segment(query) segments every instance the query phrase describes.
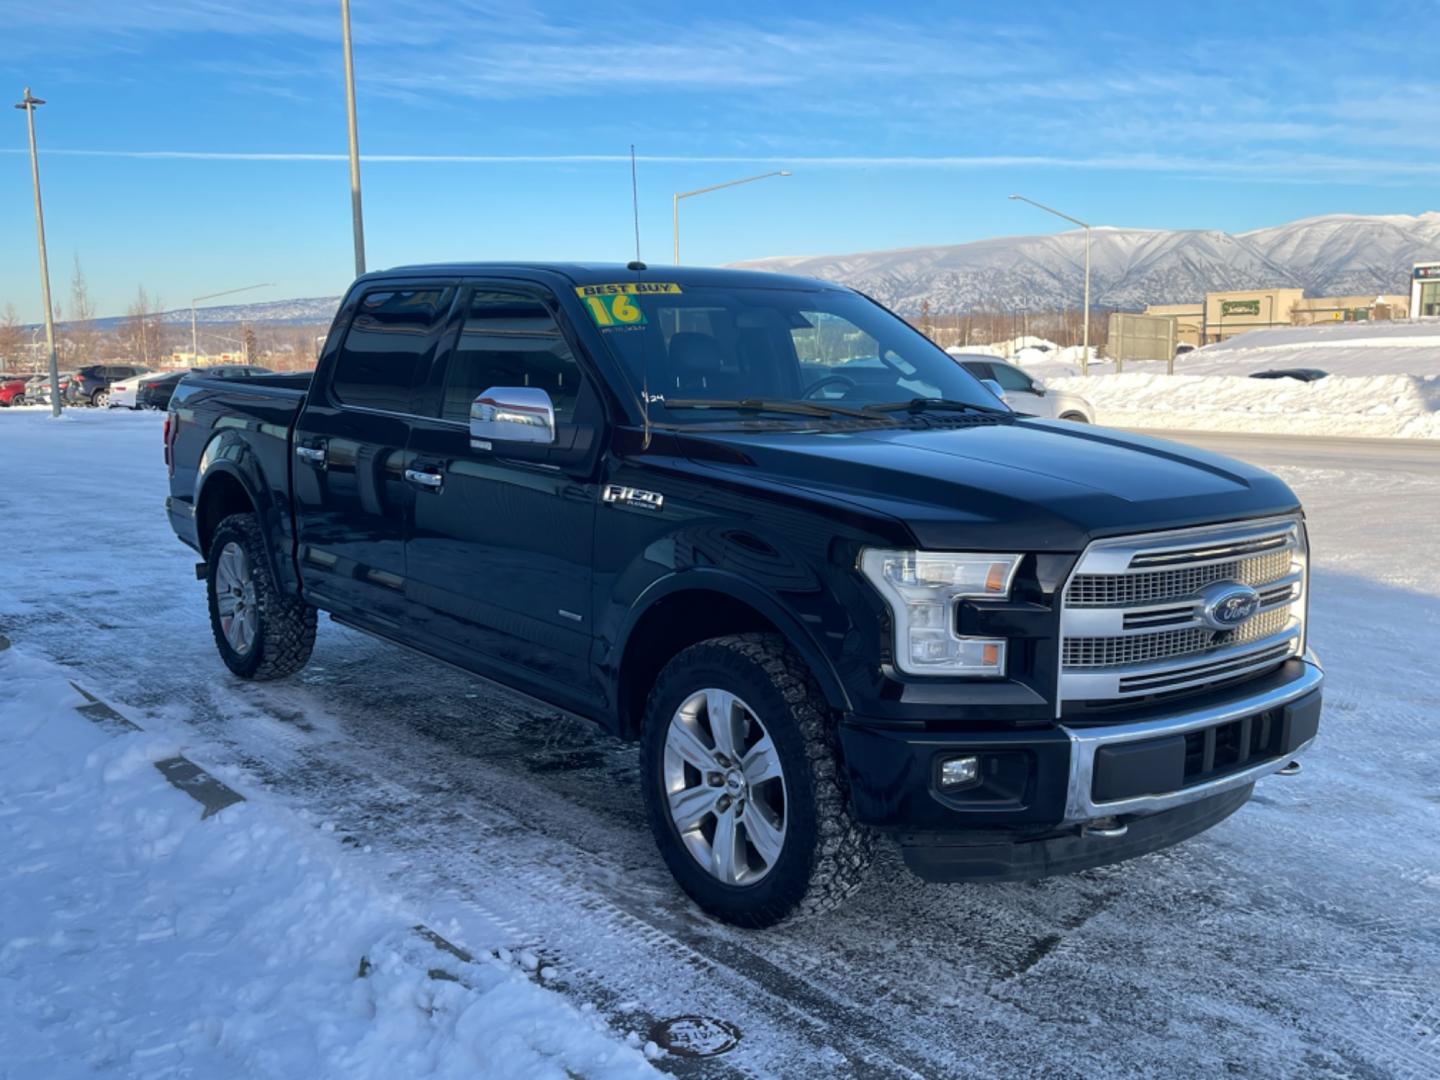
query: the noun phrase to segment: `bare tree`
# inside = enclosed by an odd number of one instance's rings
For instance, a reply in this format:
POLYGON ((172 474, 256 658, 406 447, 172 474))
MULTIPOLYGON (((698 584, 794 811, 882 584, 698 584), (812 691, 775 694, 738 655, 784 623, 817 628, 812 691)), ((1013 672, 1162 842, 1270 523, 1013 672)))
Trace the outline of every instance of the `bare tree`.
POLYGON ((138 287, 136 299, 127 308, 126 318, 119 328, 117 344, 122 352, 133 364, 148 365, 151 356, 152 314, 152 303, 142 284, 138 287))
POLYGON ((25 344, 24 335, 14 305, 8 301, 0 318, 0 368, 8 367, 18 371, 20 356, 25 344))
POLYGON ((99 336, 93 324, 94 314, 93 304, 88 292, 88 286, 77 252, 74 257, 74 265, 71 284, 71 318, 65 334, 71 358, 76 366, 82 366, 98 360, 99 336))

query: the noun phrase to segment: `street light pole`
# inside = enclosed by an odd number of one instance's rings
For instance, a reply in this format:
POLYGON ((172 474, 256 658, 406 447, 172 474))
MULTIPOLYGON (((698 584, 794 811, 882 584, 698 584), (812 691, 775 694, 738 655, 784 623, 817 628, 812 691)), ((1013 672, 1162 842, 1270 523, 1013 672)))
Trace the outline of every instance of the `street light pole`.
POLYGON ((23 101, 14 106, 26 112, 37 232, 38 251, 47 347, 49 356, 50 395, 53 417, 59 418, 62 412, 59 377, 47 253, 37 155, 34 118, 34 109, 46 103, 32 95, 30 88, 25 87, 23 101))
POLYGON ((1008 199, 1023 201, 1044 211, 1080 226, 1085 230, 1084 285, 1084 321, 1082 331, 1082 374, 1088 375, 1090 307, 1091 285, 1090 278, 1091 256, 1091 225, 1060 211, 1018 194, 1009 194, 1008 199))
POLYGON ((196 307, 199 301, 221 297, 265 287, 273 287, 275 283, 260 283, 257 284, 195 297, 191 299, 192 331, 192 361, 198 362, 198 343, 196 307))
POLYGON ((680 262, 679 223, 679 204, 681 200, 722 189, 749 183, 772 177, 787 177, 793 174, 788 170, 779 170, 717 184, 690 191, 674 193, 672 200, 672 225, 674 262, 677 266, 680 262))
POLYGON ((365 272, 365 255, 358 147, 358 141, 349 4, 349 0, 340 0, 341 11, 349 152, 349 166, 356 277, 362 276, 365 272))

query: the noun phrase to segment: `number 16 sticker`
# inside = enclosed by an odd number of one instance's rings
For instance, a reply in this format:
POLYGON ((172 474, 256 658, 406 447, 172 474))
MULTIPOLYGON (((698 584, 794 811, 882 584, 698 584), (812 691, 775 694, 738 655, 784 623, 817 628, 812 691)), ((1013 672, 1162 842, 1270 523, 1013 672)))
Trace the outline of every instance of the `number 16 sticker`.
POLYGON ((582 298, 596 324, 601 328, 623 326, 643 325, 647 322, 644 313, 636 303, 633 296, 621 293, 606 295, 590 295, 582 298))

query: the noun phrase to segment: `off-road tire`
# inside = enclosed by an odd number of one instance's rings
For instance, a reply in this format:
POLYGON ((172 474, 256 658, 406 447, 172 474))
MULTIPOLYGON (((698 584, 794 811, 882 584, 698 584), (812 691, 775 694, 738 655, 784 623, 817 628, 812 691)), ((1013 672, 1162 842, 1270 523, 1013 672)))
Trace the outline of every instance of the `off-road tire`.
POLYGON ((647 704, 641 741, 641 771, 647 817, 665 861, 682 889, 703 909, 722 921, 745 927, 767 927, 788 919, 808 917, 836 908, 862 885, 873 855, 874 833, 854 822, 848 808, 848 785, 839 761, 832 714, 807 665, 778 634, 753 633, 708 639, 683 650, 661 671, 647 704), (736 693, 760 717, 778 751, 785 777, 787 826, 784 847, 774 866, 756 883, 743 886, 727 885, 708 873, 686 849, 673 822, 666 797, 663 766, 666 734, 672 715, 691 694, 708 686, 736 693))
POLYGON ((235 675, 248 680, 267 681, 286 677, 302 669, 311 657, 316 635, 316 610, 299 598, 287 596, 280 592, 270 571, 260 525, 254 514, 232 514, 221 521, 214 534, 208 554, 206 583, 212 633, 222 660, 235 675), (229 543, 236 543, 244 550, 255 589, 258 630, 254 645, 243 655, 235 651, 225 637, 217 607, 216 568, 220 554, 229 543))

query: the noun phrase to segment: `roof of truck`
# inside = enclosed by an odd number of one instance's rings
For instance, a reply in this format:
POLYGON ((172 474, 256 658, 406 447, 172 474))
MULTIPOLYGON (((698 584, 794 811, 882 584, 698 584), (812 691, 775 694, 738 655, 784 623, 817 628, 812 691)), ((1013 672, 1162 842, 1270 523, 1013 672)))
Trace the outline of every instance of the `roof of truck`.
POLYGON ((781 289, 839 289, 843 287, 819 279, 761 271, 706 267, 662 265, 648 265, 642 270, 632 270, 628 264, 564 262, 456 262, 400 266, 366 274, 364 280, 381 279, 392 276, 445 275, 478 276, 509 273, 562 275, 577 285, 605 284, 635 281, 663 282, 695 287, 714 286, 742 286, 781 289))

